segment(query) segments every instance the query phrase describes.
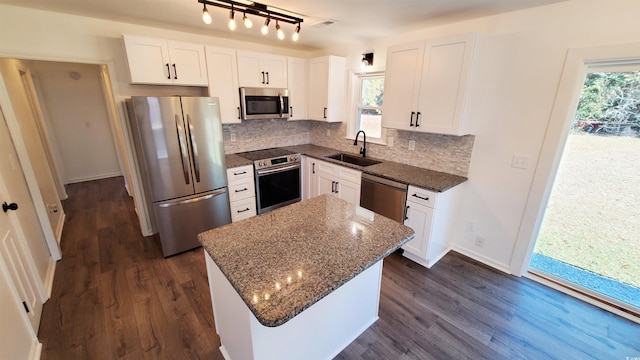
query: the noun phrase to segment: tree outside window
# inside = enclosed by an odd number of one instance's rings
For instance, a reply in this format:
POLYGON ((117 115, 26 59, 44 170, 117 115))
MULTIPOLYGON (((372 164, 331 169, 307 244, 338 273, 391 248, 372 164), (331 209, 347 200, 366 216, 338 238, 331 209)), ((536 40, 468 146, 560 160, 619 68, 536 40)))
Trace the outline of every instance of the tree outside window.
POLYGON ((382 138, 382 128, 381 124, 384 87, 384 76, 380 75, 372 76, 363 75, 359 76, 360 84, 360 100, 357 108, 356 131, 362 130, 366 133, 368 138, 382 138))

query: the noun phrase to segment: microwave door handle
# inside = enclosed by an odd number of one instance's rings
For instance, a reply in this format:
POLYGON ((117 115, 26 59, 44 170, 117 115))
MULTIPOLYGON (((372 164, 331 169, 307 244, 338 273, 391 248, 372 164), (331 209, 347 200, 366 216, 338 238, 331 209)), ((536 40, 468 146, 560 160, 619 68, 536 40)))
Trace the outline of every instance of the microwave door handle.
POLYGON ((183 170, 184 180, 187 185, 190 183, 188 171, 188 165, 187 152, 186 147, 184 141, 184 130, 182 124, 182 120, 179 115, 176 114, 175 117, 176 128, 178 141, 179 146, 181 155, 181 161, 183 170))
POLYGON ((280 118, 282 118, 284 113, 284 103, 282 94, 279 94, 280 110, 280 118))
POLYGON ((192 123, 190 114, 186 114, 188 130, 189 139, 191 147, 193 163, 194 166, 196 182, 200 182, 200 175, 199 158, 197 146, 195 139, 195 135, 194 128, 192 123))

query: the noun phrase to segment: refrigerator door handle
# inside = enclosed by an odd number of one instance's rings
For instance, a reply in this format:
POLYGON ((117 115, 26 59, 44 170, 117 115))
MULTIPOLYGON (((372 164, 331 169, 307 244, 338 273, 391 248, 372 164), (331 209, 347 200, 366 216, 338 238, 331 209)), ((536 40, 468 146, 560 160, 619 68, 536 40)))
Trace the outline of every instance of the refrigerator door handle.
POLYGON ((192 203, 210 199, 216 196, 226 193, 226 188, 222 189, 216 190, 204 196, 189 199, 175 202, 171 202, 160 204, 159 207, 164 208, 192 203))
POLYGON ((188 131, 191 148, 192 152, 193 162, 195 174, 196 182, 200 182, 200 174, 199 159, 197 146, 194 134, 195 134, 193 125, 192 123, 190 114, 186 114, 187 121, 188 131))
POLYGON ((178 142, 180 148, 182 165, 184 178, 186 184, 190 184, 188 169, 188 164, 187 151, 184 136, 184 130, 182 124, 182 120, 180 116, 176 113, 175 119, 178 142))

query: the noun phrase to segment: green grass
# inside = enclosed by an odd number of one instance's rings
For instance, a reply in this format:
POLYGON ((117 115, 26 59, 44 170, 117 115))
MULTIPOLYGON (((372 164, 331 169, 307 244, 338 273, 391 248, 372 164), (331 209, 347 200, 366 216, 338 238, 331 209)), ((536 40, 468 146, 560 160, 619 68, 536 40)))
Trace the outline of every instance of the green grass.
POLYGON ((568 139, 537 241, 535 252, 625 283, 640 287, 640 139, 628 137, 598 136, 583 134, 571 134, 568 139))

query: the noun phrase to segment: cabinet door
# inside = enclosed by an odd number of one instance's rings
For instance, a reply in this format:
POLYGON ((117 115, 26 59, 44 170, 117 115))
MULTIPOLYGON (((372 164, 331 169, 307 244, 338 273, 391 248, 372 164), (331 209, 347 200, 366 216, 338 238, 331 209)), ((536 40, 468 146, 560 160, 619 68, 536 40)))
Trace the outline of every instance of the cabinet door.
POLYGON ((336 178, 330 175, 323 173, 317 173, 317 183, 318 195, 329 194, 334 194, 336 178))
POLYGON ((409 130, 415 129, 415 117, 417 116, 422 66, 424 55, 424 41, 388 47, 385 77, 385 90, 382 114, 382 127, 391 128, 409 130))
POLYGON ((308 114, 310 119, 313 120, 325 121, 327 119, 328 101, 328 95, 329 89, 328 85, 329 71, 329 61, 328 57, 322 57, 309 60, 309 83, 308 114))
POLYGON ((238 74, 236 58, 236 51, 233 49, 205 46, 206 53, 208 80, 209 86, 209 96, 219 98, 222 124, 241 123, 238 84, 238 74))
POLYGON ((433 209, 411 201, 407 201, 407 218, 404 222, 405 225, 411 228, 415 231, 415 238, 402 246, 403 249, 421 258, 426 258, 429 238, 433 215, 433 209))
POLYGON ((206 63, 204 46, 200 44, 188 43, 188 42, 168 41, 169 57, 171 61, 171 66, 173 85, 198 86, 207 86, 208 84, 206 63))
POLYGON ((345 119, 346 89, 346 58, 334 56, 329 56, 328 100, 327 119, 324 121, 331 122, 341 122, 345 119))
POLYGON ((288 57, 287 60, 287 79, 289 94, 289 120, 303 120, 308 119, 307 112, 307 65, 308 61, 305 59, 288 57))
POLYGON ((266 76, 261 73, 260 58, 260 54, 251 52, 237 51, 238 77, 238 82, 240 87, 264 87, 266 84, 266 76))
MULTIPOLYGON (((463 35, 434 40, 426 42, 418 109, 421 114, 415 129, 418 131, 456 135, 464 135, 462 124, 463 112, 468 84, 475 38, 472 33, 463 35)), ((385 93, 385 103, 387 98, 385 93)))
POLYGON ((341 199, 342 199, 354 205, 360 205, 360 184, 357 184, 342 180, 338 180, 338 184, 336 185, 337 195, 341 199))
POLYGON ((157 39, 125 35, 123 36, 132 84, 172 84, 174 80, 170 71, 171 62, 169 56, 167 41, 162 39, 157 39))
POLYGON ((318 178, 317 174, 316 169, 317 164, 315 159, 305 156, 302 160, 304 170, 302 176, 302 199, 305 200, 314 197, 318 195, 318 178))
POLYGON ((287 88, 287 62, 286 57, 275 55, 262 55, 260 62, 260 72, 265 72, 265 87, 274 88, 287 88))

